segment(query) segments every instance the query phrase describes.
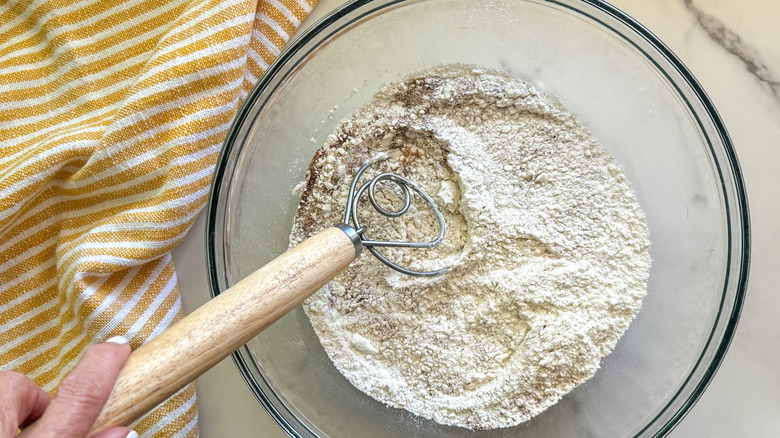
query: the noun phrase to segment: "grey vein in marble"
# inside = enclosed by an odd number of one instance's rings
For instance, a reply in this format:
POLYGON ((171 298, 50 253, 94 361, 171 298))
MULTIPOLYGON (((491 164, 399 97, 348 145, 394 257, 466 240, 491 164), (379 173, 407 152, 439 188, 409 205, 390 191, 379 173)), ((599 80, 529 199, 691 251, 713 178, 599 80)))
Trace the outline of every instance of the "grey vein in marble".
POLYGON ((686 8, 694 14, 698 23, 713 41, 723 47, 726 51, 735 56, 742 61, 749 72, 758 79, 761 83, 769 88, 777 99, 780 100, 780 82, 773 75, 769 68, 762 62, 758 53, 755 49, 743 41, 739 35, 725 26, 721 20, 705 12, 695 5, 692 0, 684 0, 686 8))

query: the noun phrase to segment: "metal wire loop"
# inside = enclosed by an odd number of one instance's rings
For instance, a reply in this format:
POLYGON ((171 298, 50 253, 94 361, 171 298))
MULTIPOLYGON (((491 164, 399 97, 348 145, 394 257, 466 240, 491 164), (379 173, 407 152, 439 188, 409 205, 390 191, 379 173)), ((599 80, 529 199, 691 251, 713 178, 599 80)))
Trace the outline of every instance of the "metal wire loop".
MULTIPOLYGON (((371 179, 368 183, 368 189, 369 199, 373 207, 381 214, 387 217, 399 217, 409 210, 411 203, 411 196, 407 182, 401 180, 401 177, 391 173, 383 173, 371 179), (376 200, 376 196, 377 184, 382 181, 391 181, 401 188, 403 193, 403 201, 404 205, 397 211, 390 211, 383 208, 376 200)), ((359 198, 362 193, 359 190, 357 197, 359 198)))
POLYGON ((382 173, 365 182, 358 188, 357 186, 360 178, 367 168, 376 163, 385 160, 388 156, 384 156, 365 164, 357 171, 350 186, 345 212, 344 223, 353 226, 357 231, 361 239, 361 243, 380 261, 396 271, 413 276, 427 277, 440 275, 446 272, 446 268, 430 271, 416 271, 401 266, 389 260, 378 251, 377 247, 433 248, 443 241, 446 229, 444 218, 433 199, 414 183, 399 175, 392 173, 382 173), (370 239, 366 233, 366 227, 361 225, 358 217, 357 210, 360 199, 367 190, 370 203, 375 210, 384 216, 392 218, 399 217, 407 212, 412 204, 412 191, 423 198, 436 217, 438 224, 439 232, 436 238, 427 242, 389 241, 370 239), (383 181, 389 181, 394 183, 401 189, 403 206, 397 210, 389 210, 381 206, 376 199, 377 184, 383 181))

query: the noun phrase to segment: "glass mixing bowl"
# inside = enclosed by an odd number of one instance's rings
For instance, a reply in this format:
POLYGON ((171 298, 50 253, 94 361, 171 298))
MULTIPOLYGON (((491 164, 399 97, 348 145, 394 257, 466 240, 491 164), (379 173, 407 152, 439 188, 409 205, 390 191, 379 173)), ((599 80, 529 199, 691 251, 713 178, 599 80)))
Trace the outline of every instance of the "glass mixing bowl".
POLYGON ((358 391, 332 366, 300 307, 283 318, 234 354, 236 363, 257 398, 289 435, 296 437, 474 437, 658 436, 671 430, 703 392, 723 358, 733 334, 743 302, 749 259, 749 222, 743 182, 731 142, 715 108, 687 69, 657 38, 622 12, 598 1, 543 0, 378 0, 350 2, 316 24, 283 52, 251 92, 235 120, 218 163, 208 211, 207 254, 212 293, 216 295, 284 251, 299 198, 291 192, 303 178, 311 157, 341 119, 363 105, 382 84, 440 64, 464 63, 508 70, 557 98, 582 121, 623 166, 646 213, 651 235, 653 265, 646 299, 638 316, 593 377, 539 416, 516 427, 484 432, 443 426, 380 403, 358 391))

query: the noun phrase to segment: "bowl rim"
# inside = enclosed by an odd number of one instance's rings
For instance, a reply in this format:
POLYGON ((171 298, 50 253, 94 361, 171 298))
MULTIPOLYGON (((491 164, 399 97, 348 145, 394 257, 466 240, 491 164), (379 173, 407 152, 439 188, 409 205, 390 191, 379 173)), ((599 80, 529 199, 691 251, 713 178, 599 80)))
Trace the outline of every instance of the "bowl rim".
MULTIPOLYGON (((748 201, 743 177, 734 147, 723 122, 714 105, 702 87, 682 61, 653 33, 637 21, 611 4, 598 0, 570 0, 575 3, 588 5, 618 21, 639 36, 662 56, 681 76, 705 110, 717 133, 726 157, 724 164, 733 184, 736 217, 741 225, 739 230, 734 229, 729 203, 725 203, 729 261, 726 265, 724 288, 715 322, 702 351, 690 373, 666 404, 635 436, 640 436, 670 408, 697 373, 699 366, 715 337, 719 319, 727 318, 725 328, 709 365, 703 370, 699 381, 677 410, 653 436, 666 436, 686 416, 708 386, 720 366, 733 339, 744 303, 749 272, 751 239, 748 201), (733 306, 729 314, 723 314, 731 267, 735 263, 738 268, 733 306), (732 261, 734 237, 742 244, 740 259, 732 261), (735 231, 740 236, 732 236, 735 231)), ((271 85, 273 79, 282 71, 287 62, 302 53, 304 58, 316 50, 316 46, 303 53, 306 45, 317 37, 327 39, 358 19, 393 5, 421 0, 351 0, 337 7, 287 44, 249 93, 234 117, 216 162, 206 210, 205 242, 206 246, 205 256, 209 287, 212 298, 220 294, 220 281, 225 274, 217 272, 218 253, 226 248, 218 249, 214 238, 219 217, 218 201, 223 192, 229 190, 229 184, 223 184, 225 176, 230 167, 229 158, 242 128, 248 120, 250 111, 259 96, 271 85), (377 7, 369 9, 345 25, 330 29, 338 20, 372 3, 382 3, 377 7)), ((255 378, 253 370, 265 380, 253 359, 249 347, 243 346, 231 355, 241 375, 257 399, 281 429, 290 436, 300 436, 296 428, 270 398, 263 388, 269 388, 268 382, 260 382, 255 378)), ((647 52, 624 35, 615 31, 625 42, 642 53, 668 80, 679 96, 688 101, 679 87, 647 52)), ((605 28, 614 30, 609 24, 560 0, 536 0, 566 8, 593 20, 605 28)), ((721 192, 726 189, 720 162, 716 159, 714 163, 721 181, 721 192)), ((300 426, 314 433, 308 426, 299 422, 300 426)), ((296 416, 283 405, 290 415, 296 416)))

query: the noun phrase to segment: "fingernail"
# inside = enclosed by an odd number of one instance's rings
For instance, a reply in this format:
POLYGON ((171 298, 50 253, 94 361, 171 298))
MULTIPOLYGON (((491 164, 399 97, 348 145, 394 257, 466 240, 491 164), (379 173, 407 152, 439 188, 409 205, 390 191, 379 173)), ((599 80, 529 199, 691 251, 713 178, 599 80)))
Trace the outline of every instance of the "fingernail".
MULTIPOLYGON (((107 339, 105 342, 120 344, 128 344, 129 340, 126 338, 122 336, 114 336, 114 337, 107 339)), ((132 435, 128 435, 129 438, 132 435)), ((137 434, 134 436, 137 437, 137 434)))
POLYGON ((139 436, 137 432, 133 430, 131 430, 125 438, 138 438, 139 436))

